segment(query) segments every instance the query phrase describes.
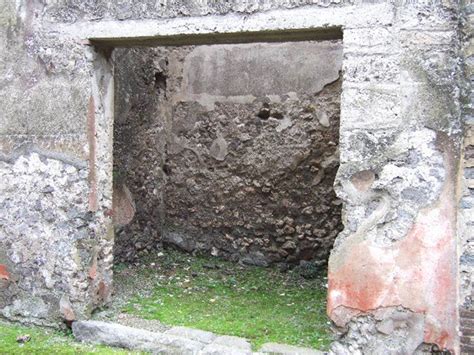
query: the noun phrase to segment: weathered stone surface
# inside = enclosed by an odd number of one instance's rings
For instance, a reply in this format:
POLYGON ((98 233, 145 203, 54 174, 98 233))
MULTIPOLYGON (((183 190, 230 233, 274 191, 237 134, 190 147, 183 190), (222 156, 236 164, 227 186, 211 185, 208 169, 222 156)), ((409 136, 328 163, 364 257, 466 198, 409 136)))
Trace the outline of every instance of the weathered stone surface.
POLYGON ((218 336, 212 343, 203 348, 201 353, 204 355, 230 354, 233 355, 248 355, 252 354, 251 345, 246 339, 234 336, 218 336))
POLYGON ((274 343, 265 343, 259 350, 260 353, 280 355, 323 355, 324 352, 313 349, 294 346, 284 344, 274 343))
POLYGON ((130 327, 137 328, 154 332, 165 332, 171 328, 171 327, 164 324, 158 320, 154 319, 152 320, 143 318, 126 313, 122 313, 118 314, 113 313, 112 318, 110 318, 111 314, 114 311, 110 309, 104 309, 103 313, 95 313, 94 316, 95 320, 111 321, 112 319, 119 324, 130 327))
POLYGON ((319 92, 328 84, 338 79, 342 60, 341 44, 328 41, 320 42, 276 43, 210 46, 198 46, 186 58, 184 64, 184 93, 190 96, 202 94, 227 97, 248 95, 256 97, 271 95, 284 95, 290 92, 319 92))
MULTIPOLYGON (((210 332, 184 327, 174 327, 164 332, 145 330, 113 323, 98 321, 77 321, 72 323, 73 334, 77 340, 95 344, 102 344, 134 350, 141 350, 150 351, 154 353, 175 354, 189 354, 212 355, 222 354, 241 355, 248 355, 252 354, 251 345, 246 339, 233 336, 218 336, 210 332)), ((316 354, 319 352, 308 352, 310 349, 302 349, 306 352, 300 354, 316 354)), ((281 350, 286 346, 278 344, 281 350)), ((289 347, 285 349, 300 349, 293 347, 289 347)), ((290 354, 286 352, 283 354, 290 354)))
POLYGON ((189 252, 198 251, 262 267, 279 260, 297 264, 299 260, 326 261, 334 239, 340 229, 340 208, 332 187, 338 165, 338 138, 341 50, 340 41, 323 41, 274 44, 242 44, 118 51, 115 55, 117 59, 117 118, 115 128, 115 167, 116 185, 126 184, 131 189, 137 205, 137 213, 132 224, 118 231, 116 255, 127 260, 136 257, 135 245, 139 245, 142 253, 148 253, 163 242, 189 252), (233 81, 219 74, 219 70, 247 73, 247 78, 233 81), (227 87, 232 82, 232 92, 217 92, 227 87), (196 63, 210 63, 200 69, 196 63))
POLYGON ((202 343, 186 338, 138 329, 117 324, 98 321, 77 321, 72 324, 73 334, 77 340, 90 343, 101 344, 129 349, 134 349, 150 351, 158 353, 170 353, 195 354, 204 347, 202 343))
MULTIPOLYGON (((334 307, 329 309, 334 319, 357 325, 361 316, 372 317, 375 308, 397 304, 409 312, 425 314, 424 341, 459 353, 458 319, 454 294, 459 291, 463 320, 470 321, 472 314, 472 200, 468 169, 463 182, 457 169, 462 132, 461 117, 468 126, 473 123, 471 77, 473 70, 471 54, 472 6, 463 1, 422 2, 274 0, 266 2, 146 1, 60 1, 4 1, 0 3, 0 99, 4 104, 0 113, 2 210, 0 228, 0 265, 4 265, 0 282, 0 307, 2 316, 32 323, 54 325, 61 321, 59 301, 66 293, 77 316, 86 315, 96 305, 105 302, 110 291, 113 235, 111 226, 112 192, 112 65, 108 50, 93 51, 86 39, 93 38, 112 44, 137 44, 136 39, 153 38, 156 43, 198 39, 206 43, 228 40, 243 41, 280 35, 327 33, 336 27, 344 29, 343 83, 341 100, 340 163, 337 185, 343 201, 345 229, 333 254, 329 286, 334 307), (19 154, 12 158, 10 153, 26 141, 49 151, 42 168, 31 154, 19 154), (373 171, 375 178, 353 178, 361 171, 373 171), (452 156, 452 162, 439 164, 439 153, 452 156), (459 283, 457 271, 458 260, 462 263, 459 283), (398 145, 402 136, 412 143, 398 145), (393 150, 397 147, 410 147, 407 152, 393 150), (460 196, 460 205, 448 197, 460 196), (429 140, 434 133, 439 143, 429 140), (447 192, 446 186, 460 187, 447 192), (433 167, 425 162, 433 157, 433 167), (460 242, 458 259, 456 242, 460 242), (19 171, 24 161, 27 168, 19 171), (68 171, 72 165, 78 172, 68 171)), ((152 139, 160 149, 171 140, 174 153, 194 162, 200 155, 183 147, 181 139, 162 139, 157 128, 152 139)), ((382 322, 364 335, 391 344, 385 334, 391 330, 391 324, 382 322)), ((150 169, 150 181, 174 169, 163 159, 150 169)), ((164 63, 158 63, 157 76, 145 74, 146 79, 155 77, 157 83, 143 86, 162 91, 164 63)), ((473 350, 468 322, 461 327, 464 350, 473 350)), ((252 110, 261 121, 271 121, 271 107, 252 110)), ((284 134, 292 129, 290 120, 283 118, 274 131, 284 134)), ((232 158, 233 143, 223 134, 228 150, 222 163, 232 158)), ((357 341, 346 334, 344 343, 357 354, 357 341)), ((466 131, 465 162, 469 162, 470 138, 466 131)), ((281 230, 297 232, 298 223, 288 227, 283 222, 281 230)), ((318 113, 315 118, 325 128, 329 120, 318 113)), ((139 227, 152 229, 143 219, 139 227)), ((238 139, 245 143, 248 132, 238 139)), ((218 137, 214 134, 206 149, 218 137)))
POLYGON ((131 193, 125 184, 116 183, 114 184, 113 199, 113 222, 115 226, 123 226, 129 224, 132 220, 135 214, 136 209, 132 194, 131 193))
POLYGON ((220 345, 229 347, 239 349, 246 351, 251 351, 251 346, 249 342, 245 339, 240 337, 222 335, 224 336, 218 336, 213 342, 214 345, 220 345))
POLYGON ((461 200, 458 215, 458 224, 461 243, 460 247, 459 286, 460 314, 461 352, 468 354, 474 351, 474 288, 473 284, 474 276, 474 205, 472 201, 474 194, 474 148, 474 125, 472 84, 474 71, 474 56, 472 38, 474 31, 474 24, 473 7, 466 2, 462 12, 462 40, 463 66, 465 77, 463 83, 461 94, 464 104, 462 108, 463 119, 465 126, 463 145, 464 147, 461 158, 463 173, 461 180, 462 185, 460 190, 461 200))
MULTIPOLYGON (((65 0, 61 0, 53 3, 47 7, 49 17, 55 20, 72 22, 85 19, 118 19, 122 20, 127 19, 136 19, 164 17, 189 16, 200 16, 212 14, 223 14, 231 12, 244 13, 252 13, 271 9, 284 8, 292 8, 304 5, 312 4, 321 6, 323 8, 332 4, 340 6, 341 1, 337 0, 326 1, 322 0, 306 0, 302 1, 290 0, 272 0, 264 3, 252 2, 244 2, 235 0, 222 3, 217 3, 210 1, 198 1, 194 0, 172 5, 164 2, 159 2, 148 0, 141 1, 141 6, 137 8, 131 0, 116 3, 105 0, 96 1, 93 3, 86 3, 76 0, 69 2, 65 0)), ((348 0, 347 5, 353 2, 348 0)))
POLYGON ((253 351, 243 349, 241 348, 236 348, 219 344, 213 344, 213 343, 204 347, 202 351, 201 350, 200 355, 218 355, 222 354, 237 355, 251 355, 253 351))
POLYGON ((60 300, 59 307, 60 305, 60 311, 64 319, 68 322, 74 321, 76 318, 74 311, 70 302, 67 296, 63 295, 60 300))
POLYGON ((414 354, 418 348, 422 346, 424 336, 423 332, 425 319, 423 315, 399 308, 391 307, 387 308, 381 308, 375 311, 372 316, 367 316, 353 317, 351 323, 348 327, 347 332, 341 341, 337 341, 332 344, 330 353, 335 355, 356 354, 386 354, 390 355, 403 354, 414 354))
MULTIPOLYGON (((10 162, 0 161, 0 173, 1 185, 0 204, 2 211, 0 215, 1 230, 0 239, 0 260, 3 278, 12 283, 4 296, 2 292, 2 315, 11 319, 31 318, 37 324, 53 325, 58 318, 63 317, 68 320, 86 313, 84 298, 94 291, 90 283, 86 271, 94 250, 98 248, 100 244, 90 236, 91 227, 87 224, 94 221, 94 216, 89 214, 87 206, 87 173, 84 168, 56 159, 49 158, 33 152, 13 157, 10 162), (15 289, 14 299, 3 299, 9 293, 15 289)), ((97 274, 96 279, 104 280, 102 275, 97 274)))
POLYGON ((215 340, 217 336, 213 333, 206 331, 186 327, 176 326, 166 331, 165 334, 177 336, 187 338, 198 341, 205 344, 208 344, 215 340))

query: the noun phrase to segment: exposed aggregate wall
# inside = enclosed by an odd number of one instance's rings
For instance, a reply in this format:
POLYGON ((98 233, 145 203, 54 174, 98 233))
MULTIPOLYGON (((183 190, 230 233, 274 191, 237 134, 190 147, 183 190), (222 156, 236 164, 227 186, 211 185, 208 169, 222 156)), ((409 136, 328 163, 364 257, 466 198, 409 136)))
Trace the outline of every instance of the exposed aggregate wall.
POLYGON ((460 282, 459 286, 460 300, 460 314, 461 352, 467 354, 474 352, 474 291, 473 287, 474 269, 474 114, 472 84, 474 77, 474 6, 467 1, 462 8, 461 26, 463 66, 465 77, 462 94, 463 109, 464 137, 461 160, 460 193, 460 207, 458 217, 460 244, 460 282))
POLYGON ((135 258, 140 250, 146 253, 165 243, 190 252, 206 253, 252 264, 267 265, 272 262, 314 261, 319 265, 325 265, 335 238, 341 229, 340 203, 334 194, 333 185, 338 165, 339 100, 341 83, 338 79, 342 57, 341 44, 333 41, 264 44, 223 45, 146 50, 123 50, 116 53, 116 116, 114 137, 116 190, 130 189, 136 211, 132 226, 122 227, 116 238, 116 255, 135 258))
MULTIPOLYGON (((136 37, 171 35, 241 33, 249 38, 249 33, 287 30, 341 27, 343 34, 343 66, 340 129, 340 165, 336 178, 336 192, 343 203, 342 217, 345 229, 338 238, 329 262, 329 315, 339 327, 341 337, 332 350, 338 354, 367 353, 371 348, 386 354, 421 351, 428 345, 460 353, 460 339, 467 352, 470 348, 470 251, 469 165, 465 168, 464 190, 460 190, 459 162, 462 137, 461 112, 469 125, 469 115, 461 105, 470 106, 471 98, 459 91, 470 71, 469 39, 461 57, 461 9, 458 1, 355 1, 351 2, 327 1, 210 2, 194 1, 136 1, 0 1, 0 94, 2 105, 0 116, 1 177, 0 282, 0 313, 5 317, 31 323, 55 325, 63 319, 87 317, 91 310, 108 299, 111 287, 112 245, 112 187, 113 59, 108 48, 95 51, 87 39, 94 38, 104 44, 115 38, 130 45, 136 37), (460 329, 458 304, 462 304, 463 325, 460 329), (463 213, 457 214, 460 195, 463 213), (461 72, 462 57, 466 70, 461 72)), ((469 163, 469 132, 465 132, 465 162, 469 163)), ((462 9, 469 20, 471 5, 462 9)))

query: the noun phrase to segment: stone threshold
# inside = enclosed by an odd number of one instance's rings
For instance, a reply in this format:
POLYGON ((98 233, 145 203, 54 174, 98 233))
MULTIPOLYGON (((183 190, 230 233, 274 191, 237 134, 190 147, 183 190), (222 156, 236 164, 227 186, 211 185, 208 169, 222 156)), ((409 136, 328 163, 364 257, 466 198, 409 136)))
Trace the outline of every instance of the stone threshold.
POLYGON ((154 354, 210 355, 249 355, 264 354, 287 355, 321 355, 325 353, 318 350, 274 343, 266 343, 256 352, 252 351, 250 343, 244 338, 233 336, 219 335, 209 332, 196 329, 178 326, 164 331, 152 331, 126 326, 116 323, 91 320, 86 321, 75 321, 72 325, 73 335, 79 341, 94 344, 99 344, 133 350, 138 350, 150 352, 154 354))

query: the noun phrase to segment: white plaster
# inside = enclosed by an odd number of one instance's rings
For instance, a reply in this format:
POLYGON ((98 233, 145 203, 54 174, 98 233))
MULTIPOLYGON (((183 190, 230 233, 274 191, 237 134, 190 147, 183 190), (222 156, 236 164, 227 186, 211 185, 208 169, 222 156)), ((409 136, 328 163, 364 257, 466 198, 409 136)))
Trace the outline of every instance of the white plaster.
POLYGON ((149 20, 106 21, 90 22, 80 22, 72 24, 48 24, 47 29, 60 35, 78 39, 89 39, 102 40, 125 39, 135 40, 184 35, 229 34, 238 33, 242 37, 249 32, 294 30, 303 29, 322 29, 332 27, 366 28, 374 26, 386 26, 391 24, 394 16, 393 5, 388 3, 326 8, 315 6, 307 6, 294 9, 276 10, 251 14, 229 14, 222 16, 207 16, 149 20))

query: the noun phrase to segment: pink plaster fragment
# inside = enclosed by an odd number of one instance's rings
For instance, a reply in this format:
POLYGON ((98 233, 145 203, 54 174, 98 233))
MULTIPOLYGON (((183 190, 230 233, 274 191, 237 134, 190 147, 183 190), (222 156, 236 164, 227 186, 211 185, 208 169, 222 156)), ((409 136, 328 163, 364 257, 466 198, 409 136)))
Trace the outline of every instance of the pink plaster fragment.
POLYGON ((342 257, 343 264, 336 267, 330 267, 329 274, 328 314, 338 326, 343 326, 352 317, 358 313, 369 312, 382 307, 400 306, 425 315, 425 329, 424 342, 437 344, 441 348, 448 349, 454 352, 457 347, 457 337, 456 330, 457 318, 456 279, 457 275, 456 264, 457 259, 453 181, 447 181, 437 204, 421 211, 413 226, 405 238, 388 246, 379 246, 367 240, 345 247, 342 257))

